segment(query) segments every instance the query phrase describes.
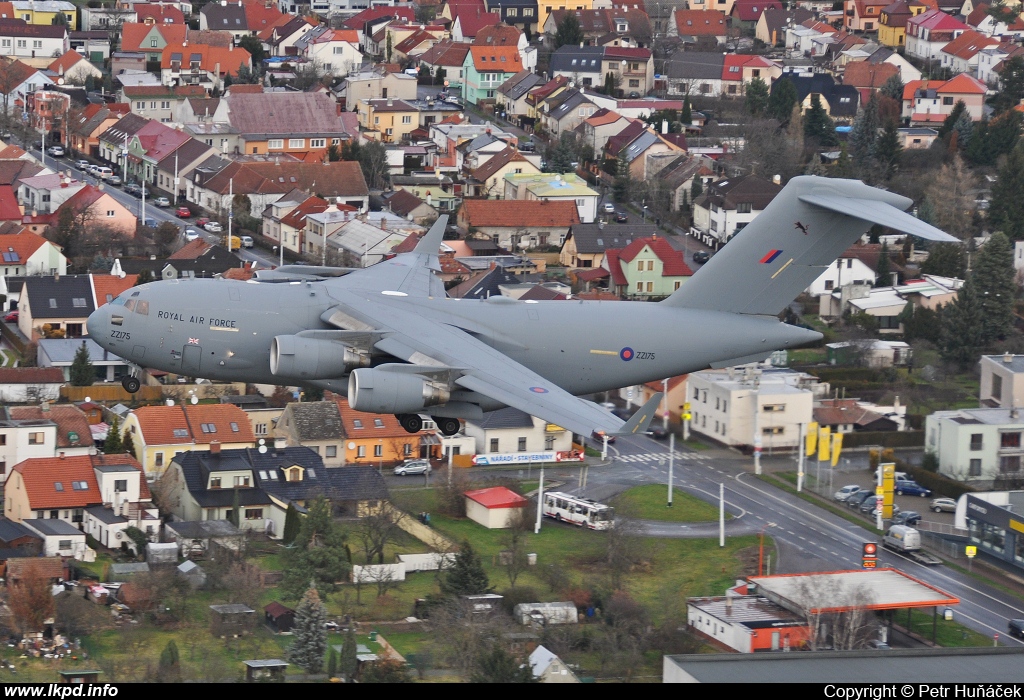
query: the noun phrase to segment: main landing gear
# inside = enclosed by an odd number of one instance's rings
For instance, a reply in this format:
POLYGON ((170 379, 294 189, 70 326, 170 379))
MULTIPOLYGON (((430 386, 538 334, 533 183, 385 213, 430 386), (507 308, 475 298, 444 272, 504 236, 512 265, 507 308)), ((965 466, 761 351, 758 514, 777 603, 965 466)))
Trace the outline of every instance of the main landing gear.
POLYGON ((133 394, 139 391, 141 387, 141 382, 137 376, 141 371, 141 368, 135 365, 129 365, 129 374, 122 378, 121 382, 123 389, 129 393, 133 394))
MULTIPOLYGON (((457 434, 461 427, 459 419, 448 417, 432 417, 437 426, 439 431, 445 436, 451 436, 457 434)), ((423 419, 417 414, 396 414, 396 418, 404 429, 410 433, 417 433, 423 428, 423 419)))

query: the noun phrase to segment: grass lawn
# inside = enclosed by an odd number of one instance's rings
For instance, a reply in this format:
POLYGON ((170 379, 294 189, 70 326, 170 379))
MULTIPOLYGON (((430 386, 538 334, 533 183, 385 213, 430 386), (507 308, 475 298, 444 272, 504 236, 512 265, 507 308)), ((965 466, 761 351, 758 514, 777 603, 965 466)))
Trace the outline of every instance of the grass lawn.
MULTIPOLYGON (((988 647, 993 645, 992 637, 972 630, 955 621, 956 612, 954 609, 954 621, 946 621, 940 617, 936 624, 936 641, 939 646, 946 647, 988 647)), ((910 627, 913 632, 928 640, 932 640, 933 616, 931 611, 913 610, 911 614, 911 623, 910 627)), ((906 612, 898 611, 893 621, 902 627, 907 627, 906 612)))
POLYGON ((790 364, 812 364, 826 361, 827 353, 825 348, 803 348, 805 349, 793 350, 788 351, 788 360, 790 364))
POLYGON ((719 513, 717 507, 697 498, 678 488, 673 488, 673 507, 667 507, 667 486, 651 484, 631 488, 615 497, 611 503, 623 513, 639 519, 675 522, 702 522, 717 521, 719 513))

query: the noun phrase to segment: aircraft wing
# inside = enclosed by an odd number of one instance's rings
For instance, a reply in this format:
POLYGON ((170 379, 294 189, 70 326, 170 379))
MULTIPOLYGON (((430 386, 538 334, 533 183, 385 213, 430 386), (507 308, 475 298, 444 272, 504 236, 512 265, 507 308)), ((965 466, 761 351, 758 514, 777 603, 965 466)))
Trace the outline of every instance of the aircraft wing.
POLYGON ((455 385, 486 396, 584 436, 600 430, 610 434, 645 432, 663 395, 657 394, 626 423, 595 403, 577 397, 457 327, 422 318, 413 307, 396 300, 389 304, 362 298, 358 304, 325 315, 325 320, 338 324, 346 318, 358 317, 358 323, 388 331, 388 336, 375 343, 378 349, 414 365, 422 365, 425 371, 435 372, 440 367, 451 367, 455 385))

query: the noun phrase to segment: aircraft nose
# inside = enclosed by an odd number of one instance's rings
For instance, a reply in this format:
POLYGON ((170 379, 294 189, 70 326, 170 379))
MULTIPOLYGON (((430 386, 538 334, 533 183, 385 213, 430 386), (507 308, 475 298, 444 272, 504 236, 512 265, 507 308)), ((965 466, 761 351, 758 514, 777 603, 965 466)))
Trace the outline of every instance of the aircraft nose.
POLYGON ((87 320, 87 328, 88 334, 94 341, 103 346, 103 340, 106 336, 106 331, 109 326, 109 321, 110 313, 108 305, 104 305, 92 313, 87 320))

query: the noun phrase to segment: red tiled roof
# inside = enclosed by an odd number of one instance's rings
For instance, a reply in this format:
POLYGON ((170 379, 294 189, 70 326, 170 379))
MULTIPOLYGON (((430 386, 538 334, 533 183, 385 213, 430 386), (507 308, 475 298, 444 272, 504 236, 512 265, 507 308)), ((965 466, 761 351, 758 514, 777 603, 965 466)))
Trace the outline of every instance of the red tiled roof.
POLYGON ((466 43, 447 40, 437 43, 420 56, 420 61, 433 66, 446 66, 459 67, 463 66, 471 45, 466 43))
POLYGON ((716 10, 677 10, 675 14, 676 24, 679 35, 686 36, 690 35, 697 36, 723 36, 727 34, 727 26, 725 14, 716 10))
POLYGON ((195 260, 213 246, 202 238, 198 238, 190 242, 177 251, 168 256, 168 259, 183 260, 195 260))
POLYGON ((84 447, 89 447, 94 444, 87 418, 84 412, 74 405, 52 405, 45 411, 39 406, 10 407, 9 411, 12 418, 18 420, 39 420, 48 419, 57 424, 57 448, 84 447))
POLYGON ((965 31, 971 29, 968 25, 938 9, 933 9, 920 14, 908 20, 908 29, 911 24, 934 31, 950 31, 963 30, 965 31))
MULTIPOLYGON (((29 258, 33 254, 47 241, 41 236, 28 232, 14 234, 0 235, 0 251, 7 252, 12 251, 18 255, 18 264, 24 264, 29 258)), ((2 189, 11 189, 8 187, 2 189)))
POLYGON ((52 557, 20 557, 12 558, 7 561, 6 575, 9 580, 21 580, 31 575, 49 580, 54 579, 63 579, 68 573, 61 557, 56 556, 52 557))
MULTIPOLYGON (((281 224, 289 226, 298 229, 304 228, 305 220, 308 215, 325 211, 329 205, 327 201, 321 198, 313 196, 308 198, 297 206, 290 212, 281 218, 281 224)), ((341 211, 355 211, 355 208, 343 204, 337 207, 341 211)))
POLYGON ((408 433, 403 429, 393 414, 381 414, 365 413, 351 408, 346 398, 335 397, 346 437, 351 439, 370 438, 407 437, 408 433), (362 427, 356 427, 355 421, 359 421, 362 427), (377 421, 381 421, 379 427, 377 421))
POLYGON ((222 276, 223 278, 228 279, 246 281, 253 278, 255 271, 249 266, 244 266, 246 267, 231 268, 224 272, 222 276))
POLYGON ((47 68, 61 76, 79 62, 85 60, 83 55, 74 50, 69 50, 59 58, 54 60, 47 68))
POLYGON ((987 89, 985 84, 976 78, 965 73, 961 73, 943 84, 935 90, 939 93, 968 94, 978 94, 982 95, 986 94, 987 89))
POLYGON ((251 1, 244 4, 247 25, 247 29, 251 32, 258 33, 271 26, 284 14, 277 8, 275 3, 266 3, 262 0, 251 1))
POLYGON ((776 0, 737 0, 732 9, 732 15, 741 21, 752 22, 758 21, 765 10, 771 8, 778 10, 783 9, 782 4, 776 0))
POLYGON ((663 237, 637 238, 619 252, 619 257, 626 262, 632 262, 644 248, 649 248, 661 261, 663 265, 662 277, 692 276, 693 272, 685 262, 684 252, 677 250, 663 237))
POLYGON ((994 38, 986 36, 974 30, 965 31, 965 32, 944 46, 941 51, 946 54, 966 60, 973 58, 977 53, 986 48, 998 45, 1000 41, 994 38))
POLYGON ((473 45, 470 49, 475 67, 478 72, 491 72, 516 73, 523 69, 521 54, 516 46, 483 46, 473 45))
POLYGON ((211 46, 203 44, 194 44, 190 42, 186 45, 182 42, 167 43, 161 54, 161 69, 171 69, 172 54, 181 54, 181 69, 187 70, 190 62, 189 57, 195 54, 200 54, 200 69, 211 73, 219 68, 221 74, 237 74, 240 66, 251 66, 251 56, 247 50, 240 48, 211 46))
POLYGON ((348 19, 342 24, 346 27, 362 31, 367 22, 381 17, 396 16, 410 22, 415 21, 415 13, 413 7, 392 7, 382 6, 380 7, 372 7, 363 11, 348 19))
MULTIPOLYGON (((96 478, 94 468, 103 465, 129 465, 141 471, 141 466, 132 456, 125 454, 111 455, 87 455, 28 459, 19 463, 13 470, 21 475, 31 510, 77 508, 103 503, 96 478), (72 482, 85 482, 87 488, 74 490, 72 482), (57 490, 55 483, 62 484, 62 490, 57 490)), ((144 500, 150 497, 144 478, 140 478, 140 497, 144 500)))
POLYGON ((164 3, 140 3, 133 6, 134 11, 137 13, 138 21, 143 23, 148 19, 154 23, 162 25, 167 24, 184 24, 185 20, 183 12, 176 6, 164 3))
POLYGON ((186 418, 191 427, 194 441, 198 444, 208 444, 215 441, 223 443, 244 442, 254 443, 256 439, 247 416, 240 407, 230 404, 199 404, 184 406, 186 418), (202 431, 202 424, 214 426, 215 430, 202 431))
POLYGON ((885 416, 858 405, 856 399, 826 399, 813 408, 813 418, 820 425, 840 425, 845 424, 866 425, 874 422, 885 416))
POLYGON ((35 367, 17 367, 13 368, 0 368, 0 385, 7 384, 64 384, 65 380, 61 369, 56 367, 39 368, 35 367))
POLYGON ((523 33, 517 28, 501 21, 496 24, 481 28, 475 35, 474 44, 480 45, 511 46, 517 46, 523 33))
POLYGON ((886 63, 873 64, 867 61, 858 61, 847 64, 842 78, 843 84, 861 88, 869 88, 876 89, 882 86, 890 77, 899 73, 899 67, 892 64, 886 63))
POLYGON ((475 38, 478 33, 485 27, 497 24, 500 20, 500 14, 496 12, 482 13, 467 10, 453 17, 453 26, 456 21, 460 24, 461 32, 463 37, 469 39, 475 38))
POLYGON ((549 226, 562 227, 580 223, 578 211, 574 202, 569 201, 519 200, 481 200, 469 199, 463 201, 460 216, 472 227, 512 227, 519 226, 531 228, 549 226))
POLYGON ((188 444, 192 442, 188 424, 182 406, 144 406, 132 411, 138 421, 143 439, 147 445, 188 444))
POLYGON ((468 491, 464 493, 465 497, 470 499, 482 505, 488 509, 504 509, 525 507, 527 499, 504 486, 500 486, 468 491))
POLYGON ((937 80, 913 80, 906 83, 904 87, 902 99, 905 101, 913 101, 917 90, 935 89, 942 85, 945 81, 937 80))
POLYGON ((149 25, 141 23, 127 23, 121 26, 121 51, 128 52, 148 52, 150 47, 143 46, 144 39, 154 30, 159 33, 167 44, 180 44, 186 40, 188 28, 183 24, 155 25, 149 25))
POLYGON ((138 278, 137 274, 126 275, 123 277, 106 274, 93 274, 91 277, 95 294, 96 309, 108 302, 108 296, 112 299, 117 297, 121 293, 134 286, 138 278))

